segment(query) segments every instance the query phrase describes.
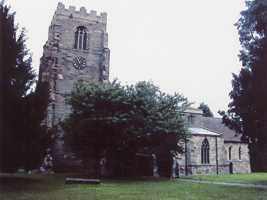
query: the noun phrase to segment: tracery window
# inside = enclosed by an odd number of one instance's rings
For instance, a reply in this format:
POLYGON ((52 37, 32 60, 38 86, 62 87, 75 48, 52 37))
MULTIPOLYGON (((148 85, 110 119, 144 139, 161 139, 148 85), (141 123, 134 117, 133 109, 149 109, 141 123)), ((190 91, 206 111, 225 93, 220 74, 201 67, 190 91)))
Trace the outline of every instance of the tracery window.
POLYGON ((228 150, 229 158, 230 161, 232 158, 232 146, 230 146, 228 150))
POLYGON ((78 27, 77 28, 75 34, 75 39, 74 48, 77 49, 84 49, 84 50, 86 49, 87 39, 87 32, 85 27, 84 26, 80 26, 78 27))
POLYGON ((205 138, 202 143, 201 150, 201 163, 204 164, 208 164, 210 163, 209 152, 209 143, 207 139, 208 138, 205 138))

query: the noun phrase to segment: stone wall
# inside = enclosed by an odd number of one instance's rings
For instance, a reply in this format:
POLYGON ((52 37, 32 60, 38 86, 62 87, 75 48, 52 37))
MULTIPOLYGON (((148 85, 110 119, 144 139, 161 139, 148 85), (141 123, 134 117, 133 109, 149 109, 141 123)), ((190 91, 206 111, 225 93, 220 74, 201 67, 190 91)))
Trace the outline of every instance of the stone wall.
POLYGON ((247 144, 241 143, 225 142, 225 146, 224 144, 225 150, 224 149, 225 155, 225 164, 228 164, 232 163, 233 167, 233 173, 249 173, 251 172, 250 163, 249 153, 248 146, 247 144), (229 149, 231 146, 231 159, 229 159, 229 149), (241 157, 239 157, 239 148, 241 148, 241 157))
POLYGON ((74 83, 78 80, 89 81, 101 81, 101 68, 103 63, 105 64, 107 77, 109 73, 109 60, 108 39, 108 35, 106 31, 107 14, 103 13, 97 15, 96 11, 87 12, 83 6, 78 12, 72 5, 69 9, 65 8, 64 4, 59 3, 49 28, 48 40, 44 46, 43 56, 41 60, 40 71, 40 79, 43 81, 49 81, 51 89, 51 97, 52 101, 51 106, 48 110, 49 116, 49 125, 52 126, 65 118, 70 111, 70 107, 65 102, 65 95, 70 93, 73 88, 74 83), (87 37, 86 49, 74 49, 74 45, 75 31, 78 26, 82 26, 86 27, 87 37), (79 70, 73 67, 73 58, 80 56, 86 59, 86 68, 82 70, 79 70))
MULTIPOLYGON (((179 171, 180 175, 185 175, 186 170, 186 166, 185 157, 187 157, 187 172, 190 176, 190 174, 217 174, 216 155, 216 136, 210 136, 192 135, 187 144, 187 149, 186 154, 180 154, 178 159, 179 167, 179 171), (210 164, 201 164, 201 149, 202 143, 205 138, 208 140, 210 148, 210 164)), ((230 167, 229 165, 232 161, 233 165, 233 173, 251 173, 247 144, 235 143, 225 143, 223 137, 217 137, 218 167, 218 174, 225 174, 230 173, 230 167), (228 158, 228 150, 229 146, 232 146, 232 158, 230 161, 228 158), (239 160, 239 147, 241 147, 241 160, 239 160)))
MULTIPOLYGON (((221 137, 196 135, 192 135, 188 142, 187 143, 187 149, 186 153, 187 157, 187 168, 188 174, 205 174, 216 173, 217 168, 216 167, 216 137, 217 139, 217 150, 218 168, 224 164, 224 153, 222 152, 223 146, 223 138, 221 137), (209 145, 210 150, 209 157, 210 163, 208 164, 202 164, 201 161, 201 149, 202 143, 205 138, 207 138, 209 145)), ((185 174, 185 165, 186 167, 185 158, 185 154, 181 154, 178 160, 178 161, 180 168, 180 172, 181 174, 185 174)))
POLYGON ((39 77, 41 81, 48 81, 50 85, 51 102, 47 110, 47 118, 45 122, 49 127, 53 127, 57 126, 57 140, 54 148, 56 153, 65 158, 68 157, 63 148, 64 144, 63 137, 64 133, 58 124, 67 117, 71 110, 71 107, 66 102, 66 95, 70 94, 75 82, 79 80, 90 82, 99 82, 104 81, 103 76, 103 70, 105 70, 105 80, 108 80, 109 72, 109 60, 108 35, 106 31, 107 15, 106 13, 97 14, 96 11, 87 12, 85 8, 83 7, 77 10, 72 5, 67 10, 64 5, 65 4, 59 3, 52 20, 51 24, 49 28, 48 39, 44 47, 40 67, 39 77), (86 49, 74 49, 75 37, 75 32, 80 25, 86 28, 87 37, 86 44, 86 49), (77 57, 83 57, 86 61, 86 67, 83 69, 77 69, 73 67, 73 60, 77 57))

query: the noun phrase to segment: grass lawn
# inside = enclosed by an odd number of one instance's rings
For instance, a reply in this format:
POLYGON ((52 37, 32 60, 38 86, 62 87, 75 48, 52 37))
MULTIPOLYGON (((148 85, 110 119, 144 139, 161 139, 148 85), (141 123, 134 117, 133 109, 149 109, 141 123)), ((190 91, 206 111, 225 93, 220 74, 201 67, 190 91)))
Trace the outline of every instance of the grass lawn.
MULTIPOLYGON (((267 173, 252 173, 250 174, 238 174, 220 175, 209 175, 207 176, 201 175, 189 177, 188 178, 196 180, 202 180, 218 182, 222 182, 239 183, 245 183, 256 184, 267 185, 267 173)), ((267 197, 266 198, 267 200, 267 197)))
POLYGON ((108 180, 104 181, 99 185, 64 185, 64 175, 57 174, 57 175, 2 175, 0 177, 0 199, 3 200, 96 200, 118 200, 122 199, 133 200, 214 200, 263 200, 267 200, 267 190, 261 189, 220 186, 219 185, 203 184, 184 182, 178 180, 172 181, 168 180, 148 181, 128 181, 124 180, 118 181, 108 180))

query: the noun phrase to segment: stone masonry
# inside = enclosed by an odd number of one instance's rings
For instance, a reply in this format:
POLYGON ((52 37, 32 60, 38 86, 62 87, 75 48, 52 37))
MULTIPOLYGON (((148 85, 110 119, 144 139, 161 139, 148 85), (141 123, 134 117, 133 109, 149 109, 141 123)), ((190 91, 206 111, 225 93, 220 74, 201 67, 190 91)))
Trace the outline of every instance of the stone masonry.
POLYGON ((184 113, 185 121, 187 121, 188 133, 190 136, 187 142, 183 144, 185 148, 185 153, 179 155, 177 161, 179 165, 179 169, 178 170, 180 175, 203 174, 212 174, 243 173, 251 173, 250 165, 250 161, 248 149, 248 144, 242 142, 239 136, 233 131, 229 129, 223 125, 221 119, 217 118, 211 118, 203 117, 201 111, 196 109, 191 110, 189 109, 184 113), (207 140, 209 145, 208 148, 208 152, 209 162, 203 164, 202 157, 203 140, 207 140))
POLYGON ((50 127, 57 127, 56 144, 54 148, 54 152, 59 160, 68 157, 64 149, 63 132, 58 125, 70 112, 70 106, 66 104, 65 99, 66 94, 69 94, 73 88, 75 82, 80 81, 93 82, 103 82, 108 81, 109 75, 109 56, 110 52, 108 48, 108 35, 106 30, 107 22, 107 13, 102 13, 98 14, 94 11, 87 12, 85 8, 81 6, 80 10, 76 10, 75 7, 71 6, 67 9, 62 3, 59 3, 53 17, 48 33, 48 39, 43 48, 43 55, 41 59, 40 65, 39 80, 44 81, 48 81, 50 85, 50 96, 52 101, 47 111, 47 118, 44 122, 50 127))
MULTIPOLYGON (((78 81, 93 82, 107 82, 109 79, 109 62, 110 52, 108 46, 108 36, 106 28, 107 24, 107 13, 102 13, 98 14, 94 11, 87 12, 83 6, 77 11, 72 5, 68 9, 61 3, 59 3, 53 17, 48 33, 48 39, 43 48, 43 55, 40 63, 39 80, 49 82, 51 102, 47 110, 47 117, 44 122, 48 127, 55 128, 56 132, 56 137, 55 144, 53 148, 53 154, 56 166, 67 166, 71 163, 75 163, 75 158, 64 143, 63 139, 64 133, 58 124, 67 117, 71 110, 70 106, 66 102, 66 95, 70 93, 74 85, 78 81)), ((177 158, 178 168, 179 174, 197 174, 246 173, 250 172, 250 162, 247 144, 242 142, 240 138, 236 133, 224 126, 219 118, 211 118, 203 117, 200 110, 191 108, 184 113, 185 120, 188 122, 188 128, 190 136, 189 140, 183 144, 186 150, 184 154, 180 154, 177 158)), ((156 163, 156 159, 154 155, 154 163, 156 163)))

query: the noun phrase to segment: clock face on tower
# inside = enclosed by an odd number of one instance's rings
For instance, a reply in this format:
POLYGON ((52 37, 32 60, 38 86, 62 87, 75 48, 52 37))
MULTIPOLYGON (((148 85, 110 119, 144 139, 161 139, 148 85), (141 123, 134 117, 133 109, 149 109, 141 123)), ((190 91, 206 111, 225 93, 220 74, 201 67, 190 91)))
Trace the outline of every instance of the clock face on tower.
POLYGON ((79 69, 77 70, 81 70, 85 68, 86 66, 86 59, 80 56, 76 57, 73 59, 73 64, 74 68, 79 69))

